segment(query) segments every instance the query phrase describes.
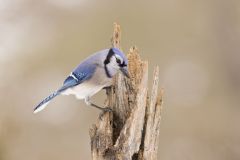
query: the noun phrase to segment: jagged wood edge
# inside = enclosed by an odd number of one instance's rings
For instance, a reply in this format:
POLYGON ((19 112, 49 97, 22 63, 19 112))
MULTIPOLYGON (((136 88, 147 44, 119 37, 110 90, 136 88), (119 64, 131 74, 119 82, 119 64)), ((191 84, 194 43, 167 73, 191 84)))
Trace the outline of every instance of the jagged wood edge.
POLYGON ((158 159, 157 156, 158 147, 159 143, 158 144, 159 139, 160 125, 162 108, 163 100, 163 89, 160 90, 160 93, 158 93, 159 77, 159 68, 158 66, 154 69, 154 73, 153 82, 151 96, 148 100, 149 105, 147 105, 147 107, 145 119, 143 143, 142 142, 141 146, 138 159, 141 160, 143 159, 154 160, 158 159))

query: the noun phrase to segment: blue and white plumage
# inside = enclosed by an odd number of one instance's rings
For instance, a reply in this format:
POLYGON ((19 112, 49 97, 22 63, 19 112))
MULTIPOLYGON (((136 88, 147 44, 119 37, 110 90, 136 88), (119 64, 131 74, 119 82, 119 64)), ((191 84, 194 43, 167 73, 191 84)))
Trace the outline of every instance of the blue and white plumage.
POLYGON ((87 105, 91 105, 100 109, 104 110, 104 109, 90 102, 90 97, 97 93, 102 89, 111 85, 113 76, 120 71, 126 76, 129 77, 128 71, 127 67, 128 63, 127 59, 123 53, 119 49, 115 48, 110 48, 97 52, 86 59, 75 68, 66 79, 61 87, 46 98, 35 107, 34 114, 44 109, 49 103, 52 99, 59 95, 75 95, 77 99, 84 99, 87 105))

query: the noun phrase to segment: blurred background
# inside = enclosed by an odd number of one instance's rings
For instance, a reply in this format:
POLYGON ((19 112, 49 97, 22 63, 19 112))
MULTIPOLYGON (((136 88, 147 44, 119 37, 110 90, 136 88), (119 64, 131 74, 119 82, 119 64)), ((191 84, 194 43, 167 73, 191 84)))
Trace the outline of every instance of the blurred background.
MULTIPOLYGON (((204 0, 200 1, 184 0, 159 0, 151 1, 135 0, 131 1, 101 0, 43 0, 39 1, 25 0, 0 0, 0 160, 50 160, 54 159, 63 160, 91 160, 90 147, 89 129, 97 119, 99 111, 90 107, 70 96, 58 97, 51 103, 47 109, 36 115, 32 113, 34 106, 49 94, 60 86, 72 69, 93 52, 110 47, 110 39, 113 28, 113 22, 118 22, 122 28, 122 49, 127 53, 131 46, 136 45, 140 51, 142 58, 149 61, 151 74, 155 65, 160 65, 160 86, 165 89, 164 107, 161 125, 159 155, 159 160, 240 160, 240 154, 240 53, 240 1, 234 0, 204 0)), ((104 99, 104 91, 94 97, 95 102, 102 103, 104 99)))

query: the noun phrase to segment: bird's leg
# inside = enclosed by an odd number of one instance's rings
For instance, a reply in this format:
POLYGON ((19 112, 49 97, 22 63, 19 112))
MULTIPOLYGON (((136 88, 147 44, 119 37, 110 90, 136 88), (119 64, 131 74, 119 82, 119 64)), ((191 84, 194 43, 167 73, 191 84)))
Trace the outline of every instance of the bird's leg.
POLYGON ((91 100, 88 98, 86 98, 85 101, 86 104, 90 106, 94 107, 103 111, 104 112, 112 112, 112 109, 108 107, 101 107, 89 101, 91 100))
POLYGON ((93 103, 90 103, 90 106, 97 108, 105 112, 112 112, 112 109, 108 107, 101 107, 93 103))

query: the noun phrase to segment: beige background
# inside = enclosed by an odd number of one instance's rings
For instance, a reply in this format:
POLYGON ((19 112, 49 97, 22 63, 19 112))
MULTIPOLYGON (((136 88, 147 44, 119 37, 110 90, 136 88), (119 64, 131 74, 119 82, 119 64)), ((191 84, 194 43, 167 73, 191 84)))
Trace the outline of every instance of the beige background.
MULTIPOLYGON (((57 160, 90 160, 89 128, 96 120, 99 112, 72 97, 57 97, 46 110, 36 115, 32 114, 33 107, 52 91, 58 88, 69 73, 78 63, 93 52, 109 47, 113 21, 121 24, 123 32, 122 46, 126 53, 131 45, 135 45, 139 48, 141 55, 144 59, 149 60, 151 73, 155 65, 160 65, 160 84, 165 90, 165 98, 160 137, 159 160, 240 160, 240 154, 240 66, 240 0, 204 0, 200 1, 186 0, 131 1, 101 0, 38 0, 0 0, 0 154, 0 160, 57 160)), ((104 99, 104 91, 93 98, 100 105, 104 99)))

